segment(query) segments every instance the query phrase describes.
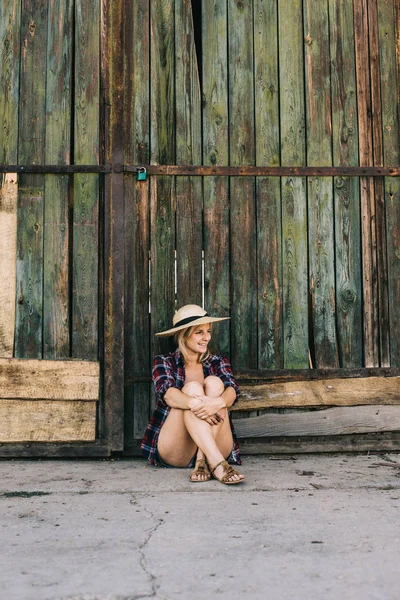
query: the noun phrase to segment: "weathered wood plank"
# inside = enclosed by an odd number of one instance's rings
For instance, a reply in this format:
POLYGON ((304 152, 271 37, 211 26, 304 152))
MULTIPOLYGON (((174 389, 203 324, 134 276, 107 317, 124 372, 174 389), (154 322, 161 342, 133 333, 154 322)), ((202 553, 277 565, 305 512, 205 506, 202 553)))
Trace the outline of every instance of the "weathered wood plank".
MULTIPOLYGON (((202 37, 203 59, 202 87, 203 101, 203 165, 225 165, 229 164, 228 125, 228 61, 227 48, 228 26, 227 3, 219 0, 205 0, 202 4, 202 37)), ((229 218, 229 185, 227 177, 205 177, 203 182, 204 190, 204 271, 205 307, 213 314, 220 316, 230 316, 230 258, 229 249, 230 241, 229 218)), ((225 356, 230 356, 230 320, 218 324, 218 350, 225 356)))
POLYGON ((97 400, 99 396, 99 362, 79 361, 25 360, 0 358, 0 398, 29 399, 97 400))
POLYGON ((18 191, 17 174, 6 174, 1 177, 0 190, 0 273, 2 276, 2 283, 0 289, 0 357, 13 357, 15 322, 16 294, 17 222, 17 207, 18 191))
MULTIPOLYGON (((44 272, 43 323, 43 358, 69 358, 70 346, 69 323, 69 250, 68 246, 69 230, 69 177, 65 175, 45 175, 44 246, 44 272)), ((47 53, 46 106, 46 131, 45 160, 46 164, 70 164, 71 100, 71 75, 72 53, 71 38, 72 34, 73 4, 72 0, 62 3, 55 0, 50 0, 49 6, 47 53)))
MULTIPOLYGON (((257 287, 256 250, 254 242, 254 233, 256 229, 255 200, 255 181, 249 178, 245 180, 233 177, 230 180, 230 202, 231 258, 230 270, 232 287, 231 292, 231 352, 232 362, 235 368, 255 368, 257 364, 257 320, 255 316, 257 309, 257 287)), ((232 165, 251 165, 255 163, 254 67, 253 44, 253 3, 230 1, 228 5, 228 49, 229 113, 229 160, 232 165)))
MULTIPOLYGON (((43 274, 43 209, 44 175, 25 175, 20 177, 19 185, 17 248, 17 302, 15 344, 15 356, 27 358, 42 358, 42 342, 43 274)), ((21 46, 25 49, 21 55, 18 159, 21 164, 43 164, 45 143, 45 96, 48 2, 44 0, 23 0, 21 15, 21 46)))
MULTIPOLYGON (((289 178, 282 178, 282 231, 283 247, 282 251, 283 269, 283 312, 284 368, 308 368, 308 302, 307 281, 308 277, 307 260, 307 211, 305 178, 289 178)), ((282 0, 279 4, 278 20, 279 24, 280 88, 281 161, 282 166, 300 166, 306 163, 305 150, 304 69, 303 60, 302 2, 298 0, 282 0)))
MULTIPOLYGON (((172 177, 156 177, 150 183, 150 226, 152 234, 151 242, 151 350, 153 355, 169 349, 170 340, 163 338, 154 338, 153 333, 170 328, 175 306, 175 265, 174 261, 175 243, 175 184, 172 177)), ((166 164, 175 162, 175 136, 176 130, 174 73, 175 69, 174 34, 174 4, 165 0, 154 0, 151 6, 150 22, 151 30, 151 93, 150 97, 151 111, 151 164, 166 164)))
MULTIPOLYGON (((176 124, 176 164, 201 164, 201 105, 199 76, 194 38, 192 3, 188 0, 183 0, 175 4, 175 54, 176 124)), ((177 305, 192 304, 202 305, 202 180, 197 177, 176 177, 176 235, 177 305)))
MULTIPOLYGON (((384 366, 390 366, 389 329, 389 319, 387 258, 386 226, 385 219, 384 178, 374 178, 375 204, 376 249, 377 259, 378 316, 379 365, 384 366)), ((379 58, 380 50, 379 29, 382 25, 378 23, 378 11, 377 0, 370 0, 368 6, 368 18, 370 54, 371 88, 371 99, 373 110, 372 118, 373 134, 373 158, 375 166, 384 166, 383 149, 381 83, 380 62, 379 58)), ((392 9, 392 20, 394 15, 392 9)))
MULTIPOLYGON (((400 44, 398 37, 396 46, 396 31, 395 26, 397 22, 397 36, 399 36, 399 25, 394 8, 398 3, 391 0, 387 2, 378 0, 379 28, 379 53, 381 80, 383 144, 383 156, 385 165, 399 164, 400 160, 399 139, 400 132, 399 128, 400 100, 399 96, 400 78, 397 79, 397 90, 394 83, 398 74, 396 67, 396 55, 398 62, 397 66, 399 69, 400 62, 399 58, 400 44)), ((388 270, 387 276, 389 305, 390 361, 391 366, 400 366, 400 222, 400 182, 396 180, 392 182, 389 178, 385 178, 385 197, 387 244, 388 270)))
MULTIPOLYGON (((379 365, 378 322, 378 288, 376 242, 374 184, 372 179, 362 177, 360 180, 361 200, 362 265, 363 301, 364 342, 364 364, 368 367, 379 365)), ((354 23, 357 93, 358 122, 359 130, 359 158, 361 166, 373 164, 373 137, 371 91, 370 73, 368 68, 370 57, 369 52, 367 0, 354 0, 354 23)))
POLYGON ((97 440, 90 442, 83 441, 66 443, 42 443, 38 442, 26 443, 10 443, 0 444, 0 458, 40 458, 44 457, 48 458, 52 457, 57 458, 65 457, 66 458, 97 458, 110 456, 110 451, 106 442, 97 440))
MULTIPOLYGON (((258 315, 258 368, 283 368, 282 303, 282 272, 281 205, 280 182, 278 178, 259 177, 256 182, 257 215, 258 315)), ((256 164, 276 166, 280 165, 278 42, 277 3, 272 0, 256 0, 254 6, 255 116, 256 164)))
POLYGON ((18 153, 18 115, 20 68, 20 34, 21 0, 9 0, 0 4, 0 124, 0 162, 6 164, 16 164, 18 153))
POLYGON ((234 423, 238 437, 265 437, 339 435, 360 433, 394 431, 400 431, 400 406, 389 406, 378 405, 369 406, 330 408, 317 411, 282 414, 267 414, 247 419, 240 419, 234 423))
MULTIPOLYGON (((104 391, 105 407, 104 436, 109 442, 111 450, 122 451, 124 446, 124 381, 125 289, 124 174, 119 172, 106 177, 104 200, 104 345, 104 391)), ((124 125, 123 121, 124 93, 123 43, 124 37, 124 1, 116 0, 114 3, 103 3, 101 30, 102 37, 101 44, 102 49, 101 62, 102 89, 105 106, 105 148, 104 152, 106 163, 121 164, 124 158, 124 125)))
MULTIPOLYGON (((360 341, 363 335, 361 302, 362 304, 360 233, 360 201, 359 180, 355 178, 336 177, 334 181, 335 249, 336 281, 336 315, 338 342, 339 363, 341 367, 360 367, 363 363, 363 350, 360 341)), ((357 166, 359 161, 355 61, 353 9, 351 3, 344 3, 339 0, 329 0, 332 107, 332 122, 333 164, 337 166, 357 166)))
MULTIPOLYGON (((317 368, 322 367, 338 367, 338 359, 335 316, 335 294, 334 249, 334 227, 332 179, 328 178, 308 178, 308 234, 310 297, 310 316, 312 320, 313 340, 313 366, 317 368)), ((321 1, 317 3, 305 0, 304 9, 305 66, 306 86, 307 132, 307 165, 332 165, 332 133, 329 54, 325 50, 329 45, 328 0, 321 1)))
POLYGON ((241 385, 241 395, 239 401, 231 410, 246 411, 257 410, 273 407, 337 406, 345 406, 375 404, 400 404, 400 377, 387 378, 377 377, 362 379, 324 379, 313 381, 286 382, 254 385, 241 385))
POLYGON ((396 432, 388 433, 377 433, 337 436, 328 436, 301 438, 264 438, 242 439, 240 443, 241 450, 244 455, 265 454, 289 454, 293 455, 307 453, 370 452, 392 452, 400 450, 400 434, 396 432))
MULTIPOLYGON (((73 274, 72 339, 72 357, 94 360, 98 357, 98 214, 99 176, 91 174, 74 175, 73 236, 73 274)), ((99 77, 100 59, 99 55, 100 11, 99 0, 75 0, 75 42, 74 155, 74 163, 79 164, 99 164, 99 77)))
MULTIPOLYGON (((126 310, 125 357, 125 445, 134 438, 141 437, 149 419, 150 405, 149 384, 128 382, 129 375, 136 371, 142 374, 149 374, 151 370, 149 328, 149 263, 150 241, 149 218, 149 180, 140 183, 129 175, 125 176, 125 204, 126 266, 126 310)), ((130 164, 148 164, 150 160, 149 138, 150 128, 149 84, 150 64, 149 14, 150 3, 146 0, 126 4, 125 25, 125 83, 124 106, 125 121, 124 162, 130 164)))
POLYGON ((25 400, 2 400, 0 402, 0 442, 34 442, 76 441, 80 440, 85 441, 95 440, 96 420, 96 402, 82 402, 78 401, 72 402, 44 400, 35 401, 25 400))

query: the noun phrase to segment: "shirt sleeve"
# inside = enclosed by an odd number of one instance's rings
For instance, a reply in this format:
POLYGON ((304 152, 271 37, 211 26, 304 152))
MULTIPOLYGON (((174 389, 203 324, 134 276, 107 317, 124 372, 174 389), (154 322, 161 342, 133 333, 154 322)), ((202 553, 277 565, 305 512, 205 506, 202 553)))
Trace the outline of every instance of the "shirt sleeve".
POLYGON ((152 373, 152 379, 157 398, 159 400, 165 403, 164 396, 167 390, 171 387, 175 387, 176 383, 173 370, 171 365, 166 356, 158 355, 154 358, 152 373))
POLYGON ((219 357, 219 362, 217 368, 218 376, 222 381, 225 387, 233 387, 236 393, 236 398, 232 405, 236 404, 239 398, 240 394, 240 389, 233 375, 232 369, 230 364, 228 360, 223 357, 219 357))

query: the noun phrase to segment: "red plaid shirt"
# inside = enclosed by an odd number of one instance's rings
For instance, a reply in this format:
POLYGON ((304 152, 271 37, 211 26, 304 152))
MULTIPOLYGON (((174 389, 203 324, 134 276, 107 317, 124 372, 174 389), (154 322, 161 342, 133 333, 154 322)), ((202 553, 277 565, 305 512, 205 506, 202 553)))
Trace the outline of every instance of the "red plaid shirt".
MULTIPOLYGON (((185 383, 185 372, 184 361, 181 352, 177 350, 173 353, 155 356, 152 375, 157 400, 155 409, 145 433, 141 446, 143 454, 152 465, 157 464, 155 458, 159 433, 170 411, 170 407, 164 400, 165 393, 171 386, 181 390, 185 383)), ((240 394, 239 388, 233 376, 231 365, 227 359, 216 355, 210 355, 203 363, 203 372, 205 378, 211 375, 219 377, 226 387, 230 386, 234 388, 236 393, 235 404, 240 394)), ((234 464, 241 464, 239 447, 230 412, 229 416, 233 439, 233 446, 230 459, 234 464)))

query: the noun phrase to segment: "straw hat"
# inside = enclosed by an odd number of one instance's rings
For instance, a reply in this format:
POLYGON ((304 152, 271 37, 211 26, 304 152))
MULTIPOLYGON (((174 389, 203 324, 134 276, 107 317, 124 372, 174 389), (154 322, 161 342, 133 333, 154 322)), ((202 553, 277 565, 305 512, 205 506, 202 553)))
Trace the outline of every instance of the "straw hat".
POLYGON ((222 321, 229 319, 231 317, 224 317, 218 318, 209 316, 205 310, 199 306, 190 304, 184 306, 177 311, 176 312, 173 318, 173 328, 154 334, 160 337, 173 335, 178 331, 192 326, 222 321))

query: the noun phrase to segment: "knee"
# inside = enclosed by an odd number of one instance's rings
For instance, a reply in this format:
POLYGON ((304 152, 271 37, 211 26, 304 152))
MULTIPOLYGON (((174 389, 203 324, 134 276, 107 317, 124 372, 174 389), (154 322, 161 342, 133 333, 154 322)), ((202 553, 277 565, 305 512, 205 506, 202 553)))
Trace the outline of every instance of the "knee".
POLYGON ((182 389, 181 391, 187 395, 190 396, 196 396, 203 395, 204 391, 203 387, 200 382, 195 381, 191 381, 193 382, 188 382, 182 389))
POLYGON ((210 376, 205 379, 205 391, 207 396, 214 397, 219 397, 224 391, 224 385, 222 381, 219 377, 214 376, 210 376))

